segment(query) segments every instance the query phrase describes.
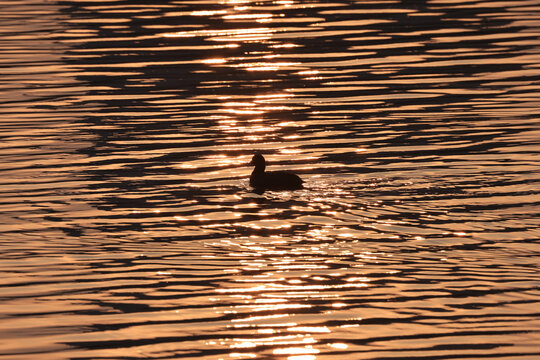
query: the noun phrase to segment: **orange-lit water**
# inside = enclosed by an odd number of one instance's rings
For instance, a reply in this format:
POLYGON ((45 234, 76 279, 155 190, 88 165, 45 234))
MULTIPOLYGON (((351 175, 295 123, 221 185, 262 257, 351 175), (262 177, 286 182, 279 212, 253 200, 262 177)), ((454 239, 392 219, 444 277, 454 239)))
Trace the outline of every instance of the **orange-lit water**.
POLYGON ((434 0, 430 1, 153 1, 38 1, 12 0, 0 2, 0 213, 0 358, 5 359, 403 359, 537 359, 540 355, 539 255, 540 105, 540 7, 537 1, 434 0), (256 150, 264 152, 270 168, 294 170, 306 181, 304 191, 253 193, 248 185, 249 161, 256 150))

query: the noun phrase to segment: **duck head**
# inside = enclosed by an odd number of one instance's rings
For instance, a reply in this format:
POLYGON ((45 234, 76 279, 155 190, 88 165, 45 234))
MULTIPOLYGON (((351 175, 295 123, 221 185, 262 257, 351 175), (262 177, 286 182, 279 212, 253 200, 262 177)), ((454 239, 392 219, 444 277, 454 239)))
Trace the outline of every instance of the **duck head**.
POLYGON ((249 165, 253 165, 252 166, 265 168, 265 160, 261 153, 256 153, 252 158, 252 159, 249 165))

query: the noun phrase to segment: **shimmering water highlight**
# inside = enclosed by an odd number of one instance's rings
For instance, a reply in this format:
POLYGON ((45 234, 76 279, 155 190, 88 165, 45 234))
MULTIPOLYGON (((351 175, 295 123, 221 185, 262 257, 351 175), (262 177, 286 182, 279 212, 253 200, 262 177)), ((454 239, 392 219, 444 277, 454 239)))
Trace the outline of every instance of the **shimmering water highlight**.
POLYGON ((539 210, 540 8, 537 1, 496 2, 479 0, 385 1, 158 1, 145 4, 131 0, 87 1, 14 0, 0 3, 0 136, 0 359, 285 359, 289 360, 364 359, 537 359, 539 355, 539 210), (304 190, 254 192, 249 185, 250 159, 259 150, 274 170, 292 170, 304 179, 304 190))

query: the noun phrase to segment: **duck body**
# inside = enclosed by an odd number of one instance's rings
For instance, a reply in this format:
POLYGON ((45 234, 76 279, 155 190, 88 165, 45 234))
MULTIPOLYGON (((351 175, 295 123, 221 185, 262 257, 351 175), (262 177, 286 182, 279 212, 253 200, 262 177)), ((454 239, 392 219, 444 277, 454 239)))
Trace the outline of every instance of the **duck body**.
POLYGON ((287 171, 273 171, 269 172, 265 171, 266 164, 264 157, 258 153, 254 155, 250 164, 256 166, 250 176, 250 185, 257 189, 280 190, 294 190, 303 188, 302 179, 294 173, 287 171))

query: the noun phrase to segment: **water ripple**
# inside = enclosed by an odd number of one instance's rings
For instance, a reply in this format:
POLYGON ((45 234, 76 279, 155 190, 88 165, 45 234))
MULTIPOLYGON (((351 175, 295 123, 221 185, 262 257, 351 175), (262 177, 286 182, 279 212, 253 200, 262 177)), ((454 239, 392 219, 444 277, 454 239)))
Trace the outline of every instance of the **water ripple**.
POLYGON ((385 1, 164 1, 144 5, 130 0, 54 2, 19 0, 0 5, 1 100, 0 189, 1 338, 0 355, 11 359, 247 358, 301 360, 354 358, 359 359, 538 358, 538 263, 540 230, 538 92, 539 9, 535 1, 385 1), (264 153, 270 169, 295 171, 306 181, 304 190, 254 193, 248 184, 249 162, 255 150, 264 153))

